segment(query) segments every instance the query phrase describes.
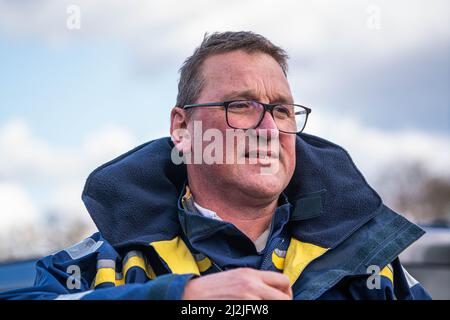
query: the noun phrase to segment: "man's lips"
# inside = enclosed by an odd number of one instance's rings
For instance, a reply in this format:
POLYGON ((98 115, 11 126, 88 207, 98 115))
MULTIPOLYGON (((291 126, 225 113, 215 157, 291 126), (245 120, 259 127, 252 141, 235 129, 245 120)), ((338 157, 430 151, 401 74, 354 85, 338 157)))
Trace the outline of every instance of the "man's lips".
POLYGON ((245 158, 249 158, 268 159, 278 159, 279 155, 277 152, 270 150, 264 150, 256 149, 258 150, 254 150, 246 151, 244 155, 245 158))

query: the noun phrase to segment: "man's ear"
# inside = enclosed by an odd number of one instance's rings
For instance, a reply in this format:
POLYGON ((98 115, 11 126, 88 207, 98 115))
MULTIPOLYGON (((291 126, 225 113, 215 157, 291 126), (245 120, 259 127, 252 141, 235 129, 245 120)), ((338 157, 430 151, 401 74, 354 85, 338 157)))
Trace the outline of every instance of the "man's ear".
POLYGON ((178 107, 174 107, 171 112, 171 125, 170 130, 171 138, 174 144, 178 150, 184 154, 190 153, 191 149, 191 141, 189 132, 187 128, 188 121, 188 117, 185 110, 178 107))

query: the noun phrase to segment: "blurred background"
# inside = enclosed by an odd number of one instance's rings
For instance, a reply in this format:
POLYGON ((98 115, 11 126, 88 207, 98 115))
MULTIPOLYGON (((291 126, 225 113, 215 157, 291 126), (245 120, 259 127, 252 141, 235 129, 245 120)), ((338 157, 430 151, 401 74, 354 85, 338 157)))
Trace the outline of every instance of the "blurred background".
POLYGON ((379 193, 387 205, 430 231, 403 256, 412 271, 436 297, 450 298, 450 98, 450 9, 448 0, 419 1, 356 0, 350 1, 256 1, 230 0, 225 2, 199 1, 115 1, 69 0, 16 1, 0 0, 0 290, 32 282, 32 267, 35 258, 57 251, 88 236, 96 230, 80 198, 85 179, 92 170, 105 162, 146 141, 168 135, 170 110, 175 104, 179 67, 200 43, 206 32, 248 30, 260 33, 287 50, 290 57, 289 79, 296 102, 314 109, 304 132, 323 137, 345 147, 368 181, 379 193))

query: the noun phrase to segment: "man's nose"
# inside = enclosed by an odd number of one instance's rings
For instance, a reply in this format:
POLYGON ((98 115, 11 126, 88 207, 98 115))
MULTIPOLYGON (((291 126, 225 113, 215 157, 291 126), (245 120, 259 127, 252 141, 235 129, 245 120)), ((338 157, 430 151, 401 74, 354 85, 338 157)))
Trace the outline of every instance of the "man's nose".
POLYGON ((279 134, 279 131, 276 123, 275 122, 273 117, 269 111, 265 111, 267 112, 264 112, 264 116, 261 122, 257 128, 255 128, 257 135, 261 135, 261 134, 264 130, 268 139, 275 138, 277 138, 279 134))

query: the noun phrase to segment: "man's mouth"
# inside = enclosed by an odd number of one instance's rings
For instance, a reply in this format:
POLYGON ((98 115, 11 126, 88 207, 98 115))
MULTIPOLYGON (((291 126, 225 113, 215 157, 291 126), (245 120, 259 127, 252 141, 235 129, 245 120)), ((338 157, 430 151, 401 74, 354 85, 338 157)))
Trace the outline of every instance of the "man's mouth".
POLYGON ((245 152, 244 157, 250 159, 256 159, 259 163, 263 164, 266 162, 270 163, 279 158, 279 154, 277 152, 270 150, 262 150, 258 149, 256 150, 250 150, 245 152))

